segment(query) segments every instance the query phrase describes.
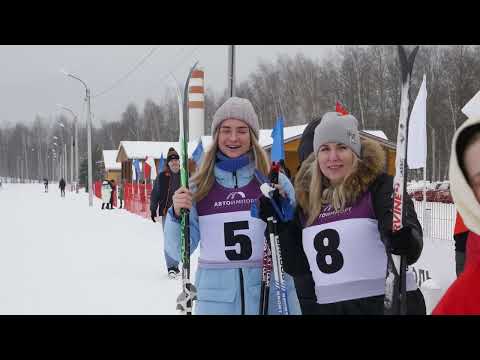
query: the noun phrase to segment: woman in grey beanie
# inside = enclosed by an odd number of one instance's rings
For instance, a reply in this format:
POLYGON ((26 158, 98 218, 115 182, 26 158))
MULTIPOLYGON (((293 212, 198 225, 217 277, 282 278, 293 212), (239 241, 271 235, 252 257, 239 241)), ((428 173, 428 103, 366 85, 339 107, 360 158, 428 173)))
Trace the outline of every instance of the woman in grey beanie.
MULTIPOLYGON (((258 118, 251 103, 246 99, 231 97, 215 113, 212 124, 213 143, 206 152, 200 167, 190 181, 190 191, 182 187, 176 191, 173 197, 173 205, 168 211, 165 227, 165 248, 170 257, 179 260, 180 254, 180 225, 178 219, 182 208, 190 210, 190 237, 192 254, 200 243, 200 250, 195 280, 197 299, 194 310, 195 314, 208 315, 219 314, 228 315, 259 314, 260 290, 265 224, 260 220, 249 215, 251 204, 261 195, 260 184, 255 175, 256 170, 265 176, 269 173, 269 161, 267 155, 258 142, 259 128, 258 118)), ((300 314, 300 308, 292 278, 287 275, 288 302, 290 314, 300 314)), ((294 188, 285 175, 280 173, 279 182, 294 204, 294 188)), ((275 313, 276 307, 272 290, 269 309, 271 313, 275 313)))
MULTIPOLYGON (((311 314, 361 314, 383 314, 383 306, 387 260, 385 247, 389 246, 392 253, 406 256, 409 266, 419 258, 422 248, 422 231, 410 198, 406 204, 405 227, 399 232, 391 234, 393 178, 384 173, 385 165, 385 154, 380 145, 371 141, 360 141, 356 117, 329 111, 324 115, 315 130, 313 142, 313 152, 303 163, 296 177, 295 188, 298 203, 293 221, 280 224, 280 241, 285 271, 295 278, 311 273, 313 278, 312 290, 316 296, 316 304, 304 308, 311 314)), ((413 272, 408 272, 407 277, 407 304, 409 314, 426 314, 423 296, 417 287, 413 272)))

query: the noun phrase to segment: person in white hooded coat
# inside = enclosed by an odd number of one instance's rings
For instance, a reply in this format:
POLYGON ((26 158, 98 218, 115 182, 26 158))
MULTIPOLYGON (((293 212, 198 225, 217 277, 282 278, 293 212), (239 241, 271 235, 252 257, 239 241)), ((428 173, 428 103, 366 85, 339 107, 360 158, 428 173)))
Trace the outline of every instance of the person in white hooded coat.
POLYGON ((109 209, 110 201, 111 197, 112 187, 109 181, 107 180, 103 180, 102 185, 102 211, 104 208, 105 204, 107 205, 106 209, 109 209))
MULTIPOLYGON (((455 134, 452 143, 451 156, 449 166, 449 176, 452 196, 457 209, 461 216, 467 228, 476 234, 480 234, 480 160, 480 115, 470 118, 462 124, 455 134)), ((480 315, 480 273, 480 260, 467 262, 465 270, 450 287, 432 312, 433 315, 461 315, 470 314, 480 315)), ((480 241, 478 237, 470 239, 468 241, 480 241)))

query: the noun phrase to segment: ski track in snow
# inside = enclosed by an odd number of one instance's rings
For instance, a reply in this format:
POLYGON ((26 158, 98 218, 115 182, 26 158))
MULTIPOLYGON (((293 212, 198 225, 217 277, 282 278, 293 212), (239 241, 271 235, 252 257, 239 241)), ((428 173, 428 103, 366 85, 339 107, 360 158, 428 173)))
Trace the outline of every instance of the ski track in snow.
MULTIPOLYGON (((49 184, 49 192, 45 194, 43 184, 5 184, 0 193, 0 313, 6 315, 176 315, 176 299, 181 290, 181 280, 168 280, 163 251, 163 237, 161 221, 156 223, 121 209, 101 210, 101 201, 94 197, 93 208, 88 207, 88 194, 81 191, 78 195, 66 190, 66 197, 61 199, 58 184, 49 184)), ((196 268, 198 251, 192 257, 192 276, 196 268)))

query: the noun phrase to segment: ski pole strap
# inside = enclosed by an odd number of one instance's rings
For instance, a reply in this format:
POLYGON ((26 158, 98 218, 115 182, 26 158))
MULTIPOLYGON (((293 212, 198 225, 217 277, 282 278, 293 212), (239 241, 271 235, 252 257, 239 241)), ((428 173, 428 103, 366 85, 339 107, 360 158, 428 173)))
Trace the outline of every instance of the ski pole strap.
MULTIPOLYGON (((277 190, 269 185, 269 179, 262 174, 256 169, 254 172, 254 174, 258 181, 262 184, 261 186, 262 192, 264 196, 269 198, 276 213, 278 218, 281 222, 287 222, 293 219, 294 209, 291 204, 289 199, 281 196, 277 190), (268 188, 268 191, 264 190, 268 188)), ((259 218, 259 211, 258 206, 255 202, 251 208, 251 215, 254 217, 259 218)))
POLYGON ((270 183, 273 184, 278 184, 279 174, 280 169, 280 165, 278 163, 274 162, 272 162, 270 174, 270 183))

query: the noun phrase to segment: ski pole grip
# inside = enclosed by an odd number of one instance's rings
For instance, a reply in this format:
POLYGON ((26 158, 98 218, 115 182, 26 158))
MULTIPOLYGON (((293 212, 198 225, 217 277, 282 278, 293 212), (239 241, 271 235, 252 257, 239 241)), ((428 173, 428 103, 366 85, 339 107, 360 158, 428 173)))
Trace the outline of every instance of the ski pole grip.
POLYGON ((270 183, 273 184, 278 184, 279 174, 280 167, 279 163, 273 162, 272 161, 271 169, 269 177, 270 177, 270 183))

